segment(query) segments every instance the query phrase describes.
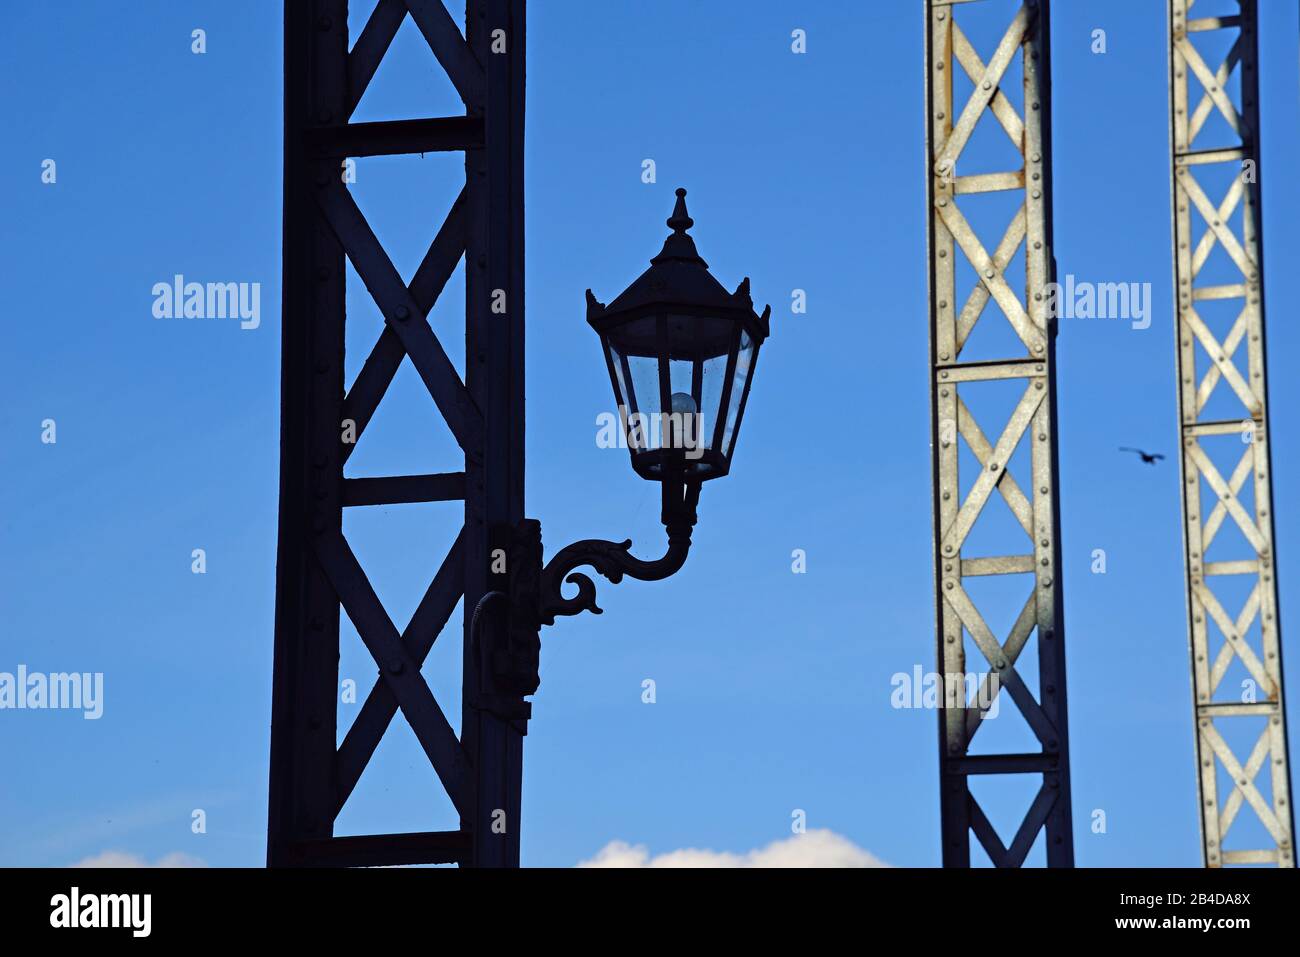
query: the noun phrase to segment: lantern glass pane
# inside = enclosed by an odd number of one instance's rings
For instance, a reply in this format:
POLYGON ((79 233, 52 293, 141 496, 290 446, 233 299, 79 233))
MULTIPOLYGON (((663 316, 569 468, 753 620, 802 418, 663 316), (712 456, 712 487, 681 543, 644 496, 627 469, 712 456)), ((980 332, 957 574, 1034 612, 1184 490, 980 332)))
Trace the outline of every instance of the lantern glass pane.
POLYGON ((754 355, 754 344, 747 332, 742 331, 727 412, 727 418, 722 443, 722 447, 729 459, 732 453, 733 439, 739 411, 752 366, 754 355))
POLYGON ((630 413, 630 402, 628 386, 623 366, 623 357, 617 348, 607 342, 606 346, 609 356, 610 364, 613 371, 616 404, 630 413))
POLYGON ((703 362, 702 384, 700 405, 702 437, 706 448, 713 447, 720 407, 727 362, 727 355, 713 356, 703 362))
MULTIPOLYGON (((660 448, 658 422, 661 409, 659 371, 659 362, 656 356, 633 356, 628 357, 633 395, 634 410, 629 410, 629 416, 634 411, 639 414, 633 425, 639 424, 641 443, 632 447, 637 451, 660 448)), ((633 444, 629 434, 629 445, 633 444)))

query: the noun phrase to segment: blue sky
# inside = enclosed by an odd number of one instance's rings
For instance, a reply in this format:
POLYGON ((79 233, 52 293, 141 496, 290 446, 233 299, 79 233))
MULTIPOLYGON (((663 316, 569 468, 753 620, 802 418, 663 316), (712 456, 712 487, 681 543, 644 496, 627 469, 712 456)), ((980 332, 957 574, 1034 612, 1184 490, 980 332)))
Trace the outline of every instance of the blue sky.
MULTIPOLYGON (((891 675, 933 665, 921 9, 919 2, 534 3, 529 24, 527 161, 528 503, 550 552, 579 537, 630 538, 647 558, 662 548, 656 487, 633 476, 623 452, 596 447, 596 417, 611 406, 605 369, 583 312, 585 287, 607 302, 641 271, 662 242, 675 186, 687 186, 699 251, 729 289, 745 276, 774 313, 731 476, 705 486, 691 559, 670 581, 600 587, 603 616, 568 619, 543 633, 542 681, 526 746, 523 863, 571 865, 619 839, 662 853, 693 846, 740 853, 788 837, 794 809, 892 864, 939 862, 934 713, 891 708, 891 675), (793 289, 807 290, 807 314, 790 313, 793 289), (793 29, 807 30, 807 54, 790 52, 793 29), (792 550, 806 551, 807 573, 791 573, 792 550), (643 679, 656 681, 657 703, 641 703, 643 679), (641 182, 645 158, 656 161, 657 182, 641 182)), ((0 527, 0 670, 104 672, 104 717, 53 711, 0 712, 0 864, 65 864, 114 849, 152 861, 179 852, 215 865, 260 865, 264 856, 278 461, 281 124, 280 3, 82 3, 9 7, 0 44, 9 145, 0 155, 5 215, 0 466, 7 499, 0 527), (154 319, 151 287, 179 273, 193 280, 261 283, 261 326, 154 319), (192 29, 206 29, 207 53, 190 53, 192 29), (207 574, 191 574, 193 548, 207 552, 207 574), (57 160, 57 183, 41 184, 43 159, 57 160), (44 419, 57 421, 57 444, 40 442, 44 419), (207 833, 191 833, 193 810, 206 811, 207 833)), ((1117 445, 1176 451, 1163 1, 1057 0, 1054 12, 1056 250, 1060 272, 1097 282, 1151 282, 1152 324, 1063 319, 1058 345, 1064 560, 1077 862, 1087 866, 1199 864, 1176 461, 1145 468, 1117 445), (1090 572, 1095 548, 1107 551, 1107 575, 1090 572), (1090 51, 1095 28, 1107 31, 1107 53, 1090 51), (1105 810, 1106 834, 1089 830, 1093 809, 1105 810)), ((1290 555, 1300 537, 1300 506, 1284 492, 1300 484, 1300 380, 1282 371, 1300 346, 1293 322, 1300 197, 1285 184, 1299 147, 1296 4, 1262 0, 1263 165, 1274 472, 1283 610, 1298 608, 1290 555)), ((354 195, 408 279, 459 188, 459 155, 360 160, 354 195)), ((452 503, 363 510, 344 527, 399 628, 410 615, 460 523, 452 503)), ((410 731, 396 721, 339 822, 338 833, 446 828, 454 816, 410 731)), ((408 363, 350 461, 348 475, 453 470, 456 449, 408 363)), ((355 119, 450 114, 458 102, 409 19, 355 119)), ((350 289, 349 376, 382 328, 358 282, 350 289)), ((456 643, 439 641, 425 671, 448 715, 459 715, 456 643)), ((457 364, 463 284, 454 280, 431 318, 457 364)), ((1033 794, 1012 782, 989 782, 989 817, 1007 829, 1033 794)), ((340 672, 368 690, 375 668, 346 627, 340 672)))

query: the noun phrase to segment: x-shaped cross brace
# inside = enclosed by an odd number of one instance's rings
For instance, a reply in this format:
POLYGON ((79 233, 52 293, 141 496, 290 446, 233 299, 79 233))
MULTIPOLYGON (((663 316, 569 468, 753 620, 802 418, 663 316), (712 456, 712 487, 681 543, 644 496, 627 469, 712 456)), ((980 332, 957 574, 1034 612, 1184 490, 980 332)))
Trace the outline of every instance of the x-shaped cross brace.
POLYGON ((1234 792, 1224 804, 1220 820, 1220 843, 1234 821, 1243 800, 1250 804, 1276 843, 1287 839, 1272 809, 1255 786, 1254 780, 1263 765, 1270 750, 1269 746, 1270 730, 1266 727, 1254 747, 1245 767, 1240 764, 1212 722, 1202 719, 1200 733, 1203 741, 1208 745, 1231 776, 1234 783, 1234 792))

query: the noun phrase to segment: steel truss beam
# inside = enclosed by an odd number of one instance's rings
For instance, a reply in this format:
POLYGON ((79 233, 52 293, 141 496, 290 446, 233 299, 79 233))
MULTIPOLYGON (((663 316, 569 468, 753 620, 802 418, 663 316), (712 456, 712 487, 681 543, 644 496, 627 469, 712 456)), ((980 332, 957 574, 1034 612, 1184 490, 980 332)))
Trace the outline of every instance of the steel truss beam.
POLYGON ((926 0, 927 161, 933 463, 938 664, 941 675, 968 675, 964 641, 967 634, 986 662, 989 678, 972 708, 967 694, 941 695, 939 721, 942 851, 945 866, 969 867, 971 831, 997 867, 1020 867, 1043 828, 1048 866, 1067 867, 1073 864, 1059 536, 1053 326, 1044 292, 1053 278, 1051 200, 1049 3, 1030 0, 1019 8, 986 64, 955 21, 973 5, 950 0, 926 0), (1010 844, 1004 844, 970 791, 970 775, 1032 775, 1040 786, 1010 844), (1041 750, 1027 754, 970 754, 987 706, 998 695, 1011 700, 1036 736, 1041 750), (969 576, 1024 575, 1027 598, 1009 635, 997 637, 965 587, 969 576), (965 557, 962 546, 994 494, 1002 496, 1027 537, 1024 552, 994 557, 965 557), (961 177, 959 167, 977 122, 988 111, 1021 155, 1019 170, 961 177), (963 212, 960 196, 1010 190, 1024 197, 1006 233, 981 239, 963 212), (993 379, 1019 383, 1024 390, 1007 424, 986 435, 963 398, 993 379), (977 323, 1003 321, 984 313, 991 300, 1020 341, 1015 354, 994 362, 963 361, 962 351, 977 323), (1016 659, 1036 634, 1041 697, 1037 700, 1016 671, 1016 659), (1006 72, 1018 58, 1023 66, 1025 111, 1022 116, 1001 88, 1006 72), (958 443, 964 442, 982 468, 963 501, 958 473, 958 443), (979 280, 964 300, 959 299, 955 258, 959 252, 972 266, 979 280), (1008 463, 1023 439, 1029 446, 1029 474, 1014 478, 1008 463), (1003 275, 1022 254, 1027 288, 1022 296, 1003 275), (953 73, 963 70, 974 86, 966 103, 954 101, 953 73))
POLYGON ((1287 749, 1272 509, 1264 323, 1259 126, 1257 10, 1255 0, 1240 0, 1238 15, 1188 19, 1195 0, 1169 0, 1169 18, 1174 280, 1178 306, 1176 342, 1184 531, 1197 770, 1203 860, 1209 868, 1232 864, 1295 865, 1294 831, 1287 749), (1257 819, 1268 839, 1266 847, 1229 849, 1224 841, 1244 806, 1257 819), (1197 305, 1210 300, 1240 301, 1240 310, 1223 339, 1218 339, 1197 305), (1234 39, 1224 61, 1212 70, 1192 36, 1230 30, 1234 39), (1212 544, 1222 531, 1237 531, 1249 557, 1206 560, 1212 544), (1218 282, 1200 275, 1217 245, 1232 265, 1232 282, 1218 282), (1217 112, 1233 133, 1236 143, 1207 145, 1206 125, 1217 112), (1251 588, 1235 618, 1225 607, 1233 583, 1245 580, 1251 588), (1232 173, 1226 195, 1216 203, 1202 185, 1227 169, 1232 173), (1235 660, 1245 667, 1254 695, 1223 680, 1235 660), (1242 733, 1255 740, 1243 763, 1238 752, 1242 733), (1270 801, 1254 783, 1267 765, 1270 801), (1220 770, 1232 783, 1225 801, 1220 794, 1220 770), (1234 103, 1230 80, 1237 71, 1241 94, 1234 103), (1248 506, 1239 497, 1248 479, 1252 485, 1248 506), (1234 358, 1243 348, 1247 362, 1244 375, 1234 358), (1213 399, 1219 412, 1206 412, 1213 399))
POLYGON ((489 588, 489 530, 513 526, 523 519, 523 222, 524 0, 468 0, 464 34, 439 0, 381 0, 349 53, 347 0, 285 0, 285 126, 281 469, 268 851, 271 866, 442 863, 518 865, 520 782, 528 703, 497 688, 479 654, 501 622, 486 618, 476 646, 469 635, 472 612, 489 588), (342 158, 428 151, 465 151, 466 182, 409 285, 402 280, 341 178, 342 158), (404 632, 394 626, 342 533, 344 507, 463 499, 466 522, 404 632), (334 823, 389 725, 400 710, 461 817, 457 831, 334 837, 334 823), (345 480, 342 470, 404 358, 408 356, 464 454, 463 472, 345 480), (467 106, 463 116, 352 124, 348 121, 408 13, 467 106), (419 670, 461 598, 465 609, 462 731, 458 738, 419 670), (347 613, 381 673, 341 744, 336 747, 340 608, 347 613), (382 312, 386 326, 350 389, 344 383, 345 255, 382 312), (463 256, 466 263, 466 377, 463 383, 426 317, 463 256), (496 290, 505 292, 505 314, 490 311, 496 290), (354 422, 350 444, 343 423, 354 422))

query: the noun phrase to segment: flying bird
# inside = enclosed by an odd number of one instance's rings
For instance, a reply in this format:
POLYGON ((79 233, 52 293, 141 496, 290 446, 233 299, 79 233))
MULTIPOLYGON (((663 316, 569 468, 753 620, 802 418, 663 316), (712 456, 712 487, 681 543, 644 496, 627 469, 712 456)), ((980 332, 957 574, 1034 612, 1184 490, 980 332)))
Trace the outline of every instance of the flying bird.
POLYGON ((1127 451, 1136 453, 1141 457, 1141 461, 1146 464, 1154 464, 1159 460, 1166 458, 1163 454, 1146 452, 1140 449, 1127 447, 1120 447, 1119 451, 1127 451))

